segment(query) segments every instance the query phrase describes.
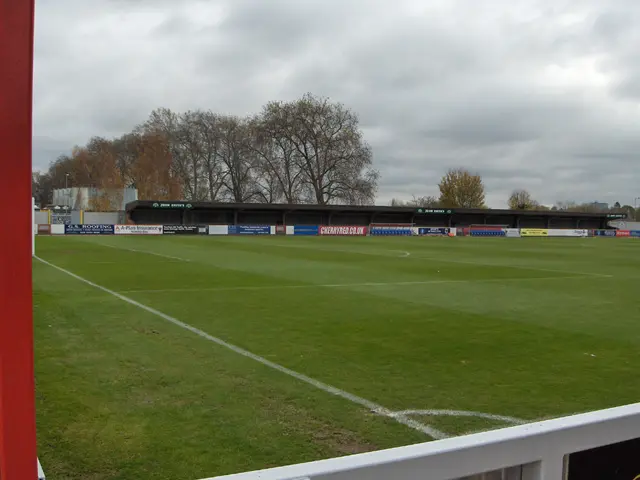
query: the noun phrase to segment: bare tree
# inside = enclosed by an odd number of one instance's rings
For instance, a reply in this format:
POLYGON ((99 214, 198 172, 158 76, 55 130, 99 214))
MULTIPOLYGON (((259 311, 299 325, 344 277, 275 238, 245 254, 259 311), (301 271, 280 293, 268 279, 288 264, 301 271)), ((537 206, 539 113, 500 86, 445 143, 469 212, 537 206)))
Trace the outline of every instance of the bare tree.
POLYGON ((219 196, 224 184, 224 180, 227 174, 224 169, 221 160, 221 139, 220 116, 210 111, 205 112, 196 112, 193 124, 194 132, 200 145, 200 152, 205 179, 207 185, 208 197, 209 201, 216 201, 220 200, 219 196))
POLYGON ((255 200, 261 203, 280 203, 284 197, 284 194, 278 172, 270 164, 261 158, 257 158, 255 166, 253 170, 253 174, 255 190, 255 200))
POLYGON ((133 133, 129 133, 112 141, 112 148, 116 158, 116 162, 119 173, 121 177, 121 181, 126 187, 134 187, 134 181, 132 171, 136 162, 139 153, 140 143, 140 135, 133 133))
POLYGON ((282 134, 296 149, 295 161, 303 174, 305 183, 310 187, 311 193, 316 203, 324 205, 340 200, 349 201, 354 198, 356 189, 360 198, 373 199, 377 184, 377 174, 366 174, 371 170, 372 160, 371 148, 364 142, 357 115, 338 103, 331 103, 328 99, 315 97, 309 93, 299 100, 286 106, 289 114, 283 118, 282 134))
POLYGON ((390 205, 395 207, 399 207, 432 208, 438 207, 440 204, 439 200, 433 196, 426 196, 418 197, 413 195, 412 199, 408 201, 404 201, 399 199, 393 198, 391 201, 390 205))
POLYGON ((218 121, 220 132, 220 143, 219 156, 225 172, 222 184, 229 199, 238 203, 248 202, 255 198, 256 191, 252 175, 256 163, 255 157, 247 146, 250 140, 249 135, 250 131, 246 122, 235 116, 221 116, 218 121))
POLYGON ((179 146, 180 154, 182 161, 182 167, 185 171, 188 179, 188 200, 205 200, 208 195, 208 189, 206 184, 205 159, 205 151, 202 133, 199 127, 201 124, 201 112, 188 111, 179 116, 179 124, 176 138, 179 146))
POLYGON ((280 193, 286 203, 292 204, 300 202, 304 186, 304 176, 297 160, 297 151, 295 145, 285 134, 291 109, 289 105, 273 102, 265 106, 261 115, 251 120, 249 124, 251 132, 251 138, 250 147, 258 158, 258 172, 267 180, 266 187, 268 192, 280 193), (274 181, 278 185, 273 185, 274 181))
POLYGON ((34 190, 43 201, 50 197, 52 189, 64 186, 65 179, 70 178, 74 185, 103 187, 112 186, 136 187, 144 197, 166 198, 177 195, 184 199, 209 201, 312 203, 326 204, 339 202, 357 205, 371 204, 375 197, 380 174, 372 168, 372 151, 364 141, 357 116, 342 105, 308 94, 297 101, 267 104, 261 114, 251 119, 242 119, 199 110, 178 114, 164 107, 152 111, 147 121, 122 137, 112 140, 95 137, 85 147, 76 147, 72 156, 60 158, 53 163, 47 173, 33 178, 34 190))
POLYGON ((409 206, 414 207, 431 208, 438 207, 440 204, 439 200, 433 196, 425 196, 419 197, 413 196, 412 200, 408 202, 409 206))
POLYGON ((597 202, 585 203, 578 203, 574 201, 557 201, 555 207, 557 210, 566 211, 576 212, 591 213, 602 213, 608 211, 607 209, 603 209, 601 205, 597 202))

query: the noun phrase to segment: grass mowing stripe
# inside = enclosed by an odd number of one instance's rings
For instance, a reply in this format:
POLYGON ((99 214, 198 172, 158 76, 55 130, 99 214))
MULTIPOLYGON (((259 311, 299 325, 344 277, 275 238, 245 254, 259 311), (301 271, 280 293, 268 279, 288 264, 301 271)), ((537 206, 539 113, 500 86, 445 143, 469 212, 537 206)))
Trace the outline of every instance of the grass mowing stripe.
POLYGON ((393 419, 399 423, 424 433, 435 439, 442 439, 448 437, 445 433, 429 426, 416 421, 403 414, 398 414, 376 403, 314 379, 259 356, 242 348, 229 343, 155 309, 86 279, 35 255, 37 260, 90 286, 159 317, 210 341, 280 372, 290 376, 333 395, 346 399, 353 403, 361 405, 375 413, 393 419))
MULTIPOLYGON (((390 255, 372 251, 360 250, 337 249, 333 248, 329 249, 325 248, 323 249, 314 247, 313 250, 321 250, 329 252, 337 252, 344 253, 390 257, 405 258, 409 257, 413 259, 426 260, 437 262, 459 264, 464 264, 477 266, 496 267, 548 272, 607 278, 612 278, 612 275, 589 272, 582 272, 532 267, 517 265, 505 265, 471 261, 446 259, 439 257, 432 257, 423 255, 419 253, 399 250, 385 250, 388 252, 401 252, 403 255, 390 255)), ((297 248, 310 250, 310 248, 305 246, 295 245, 275 244, 264 244, 270 246, 281 248, 297 248)))
POLYGON ((156 289, 145 289, 125 290, 118 292, 122 294, 141 293, 165 293, 221 291, 268 290, 276 290, 318 288, 338 288, 361 287, 384 287, 441 284, 493 283, 508 283, 522 281, 544 281, 562 279, 584 279, 593 280, 593 277, 583 275, 575 276, 533 277, 498 278, 465 280, 440 280, 418 281, 394 282, 373 282, 341 284, 317 284, 295 285, 253 286, 211 287, 201 288, 156 289))

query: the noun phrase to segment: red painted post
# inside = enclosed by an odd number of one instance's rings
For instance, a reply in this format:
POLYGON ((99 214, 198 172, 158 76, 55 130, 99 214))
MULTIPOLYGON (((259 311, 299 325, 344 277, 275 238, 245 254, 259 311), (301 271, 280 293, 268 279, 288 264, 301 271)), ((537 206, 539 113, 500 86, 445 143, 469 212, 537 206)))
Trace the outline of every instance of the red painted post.
POLYGON ((37 470, 34 392, 31 251, 32 220, 31 205, 31 164, 34 0, 0 0, 0 205, 4 209, 0 225, 0 480, 37 480, 37 470))

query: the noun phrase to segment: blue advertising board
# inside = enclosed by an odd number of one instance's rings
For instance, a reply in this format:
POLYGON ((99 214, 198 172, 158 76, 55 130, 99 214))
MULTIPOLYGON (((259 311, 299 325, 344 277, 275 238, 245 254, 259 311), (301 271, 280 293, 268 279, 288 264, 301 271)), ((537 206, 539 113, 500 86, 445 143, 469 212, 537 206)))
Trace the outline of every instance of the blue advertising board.
POLYGON ((75 224, 70 225, 68 223, 65 227, 65 235, 105 235, 114 234, 114 225, 98 224, 81 224, 83 225, 75 224))
POLYGON ((294 226, 294 235, 305 235, 309 236, 318 235, 319 233, 319 227, 317 226, 294 226))
POLYGON ((445 236, 449 234, 449 228, 445 227, 420 227, 418 230, 418 235, 425 236, 445 236))
POLYGON ((615 237, 616 235, 616 231, 614 230, 598 230, 594 233, 596 233, 596 236, 602 236, 611 237, 615 237))
POLYGON ((471 230, 470 233, 471 236, 489 237, 493 237, 497 236, 499 237, 506 236, 506 232, 504 230, 500 229, 501 230, 471 230))
POLYGON ((271 232, 271 227, 268 225, 228 225, 228 235, 269 235, 271 232))
POLYGON ((375 235, 380 236, 411 236, 413 233, 411 227, 397 227, 380 226, 376 227, 370 227, 369 234, 373 236, 375 235))

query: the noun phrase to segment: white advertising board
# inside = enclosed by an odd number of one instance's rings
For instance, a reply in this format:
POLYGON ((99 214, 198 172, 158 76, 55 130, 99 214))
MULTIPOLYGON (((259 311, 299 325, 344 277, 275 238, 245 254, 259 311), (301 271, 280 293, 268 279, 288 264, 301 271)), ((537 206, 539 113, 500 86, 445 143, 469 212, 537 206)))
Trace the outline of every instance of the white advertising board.
POLYGON ((114 232, 117 235, 162 235, 163 231, 163 225, 115 225, 114 232))
POLYGON ((547 236, 552 237, 588 237, 588 231, 580 229, 549 229, 547 236))
POLYGON ((209 228, 209 235, 228 235, 228 226, 226 225, 210 225, 209 228))

